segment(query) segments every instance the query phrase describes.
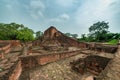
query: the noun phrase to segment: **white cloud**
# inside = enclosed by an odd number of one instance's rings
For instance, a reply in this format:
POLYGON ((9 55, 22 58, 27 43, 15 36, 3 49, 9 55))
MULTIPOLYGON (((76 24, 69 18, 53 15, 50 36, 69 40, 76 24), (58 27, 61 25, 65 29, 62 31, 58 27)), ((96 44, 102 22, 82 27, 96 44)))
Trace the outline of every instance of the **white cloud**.
POLYGON ((45 5, 39 0, 31 0, 30 5, 32 8, 37 9, 44 9, 45 7, 45 5))
POLYGON ((60 22, 62 21, 58 18, 53 18, 48 21, 52 22, 60 22))
POLYGON ((50 22, 60 22, 69 20, 70 18, 68 14, 64 13, 65 14, 62 14, 55 18, 50 19, 50 22))
POLYGON ((116 1, 117 0, 105 0, 103 1, 102 1, 104 6, 108 6, 107 7, 116 1))
POLYGON ((77 3, 78 0, 56 0, 56 3, 61 6, 64 7, 68 7, 72 6, 76 3, 77 3))
POLYGON ((30 9, 30 13, 31 17, 37 20, 38 19, 41 17, 44 17, 43 13, 45 8, 45 5, 40 1, 42 0, 31 0, 29 8, 30 9))
POLYGON ((103 0, 105 1, 98 0, 94 0, 94 2, 88 1, 78 8, 78 9, 75 15, 76 15, 75 20, 76 18, 76 22, 78 25, 82 25, 83 27, 87 27, 94 23, 94 22, 103 20, 107 20, 107 21, 111 19, 113 15, 113 14, 110 8, 109 9, 110 6, 109 5, 115 1, 113 0, 103 0))
POLYGON ((70 18, 68 14, 65 13, 59 16, 61 17, 58 17, 64 20, 69 20, 69 18, 70 18))

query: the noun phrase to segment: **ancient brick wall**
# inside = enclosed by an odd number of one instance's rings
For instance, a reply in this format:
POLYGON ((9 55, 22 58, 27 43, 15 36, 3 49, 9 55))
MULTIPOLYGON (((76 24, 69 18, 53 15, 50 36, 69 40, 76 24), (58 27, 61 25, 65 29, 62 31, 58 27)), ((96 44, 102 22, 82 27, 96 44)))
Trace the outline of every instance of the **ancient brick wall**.
MULTIPOLYGON (((15 62, 13 66, 11 66, 10 70, 5 73, 4 72, 2 76, 0 76, 0 80, 18 80, 18 79, 21 74, 22 69, 21 65, 21 61, 17 61, 16 64, 15 62)), ((2 74, 2 73, 1 72, 1 74, 2 74)))
POLYGON ((34 42, 30 41, 26 43, 28 47, 32 47, 34 42))
POLYGON ((21 75, 22 69, 21 65, 21 61, 17 61, 19 62, 16 64, 14 69, 9 77, 9 80, 18 80, 19 76, 21 75))
POLYGON ((102 72, 103 73, 99 73, 101 74, 95 79, 98 80, 120 80, 120 63, 119 65, 120 61, 120 46, 119 44, 117 52, 115 53, 115 57, 110 61, 106 67, 102 72))
POLYGON ((20 57, 21 63, 23 69, 27 69, 32 68, 39 65, 44 65, 48 63, 52 62, 65 58, 78 54, 79 54, 79 51, 72 51, 70 52, 58 53, 48 54, 42 55, 38 55, 26 56, 20 57))
POLYGON ((13 47, 21 45, 19 40, 0 40, 0 58, 4 57, 5 54, 10 52, 12 46, 13 47))
POLYGON ((117 45, 113 45, 103 44, 95 44, 95 48, 93 48, 97 51, 110 53, 115 53, 117 50, 118 46, 117 45))
POLYGON ((11 44, 7 43, 0 43, 0 58, 3 58, 5 54, 9 52, 10 50, 11 44))
POLYGON ((88 44, 84 42, 80 42, 79 45, 80 48, 88 48, 88 44))
POLYGON ((48 63, 53 62, 57 60, 59 60, 59 54, 51 54, 53 55, 50 54, 46 55, 40 56, 40 58, 38 58, 38 63, 41 65, 47 64, 48 63))
POLYGON ((6 43, 10 43, 12 47, 13 46, 19 46, 21 44, 19 40, 0 40, 0 43, 4 43, 2 42, 6 43))
POLYGON ((92 43, 87 43, 81 44, 81 47, 85 47, 91 50, 94 50, 100 52, 113 53, 115 53, 117 50, 118 46, 116 45, 112 45, 106 44, 98 43, 90 42, 92 43))

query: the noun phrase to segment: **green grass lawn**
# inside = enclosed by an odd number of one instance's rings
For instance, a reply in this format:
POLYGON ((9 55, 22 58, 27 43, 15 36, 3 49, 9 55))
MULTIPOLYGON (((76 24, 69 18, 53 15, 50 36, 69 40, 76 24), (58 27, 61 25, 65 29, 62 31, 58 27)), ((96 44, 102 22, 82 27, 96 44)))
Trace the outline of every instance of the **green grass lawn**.
POLYGON ((120 41, 118 39, 114 39, 108 42, 107 43, 107 44, 111 44, 115 45, 120 41))

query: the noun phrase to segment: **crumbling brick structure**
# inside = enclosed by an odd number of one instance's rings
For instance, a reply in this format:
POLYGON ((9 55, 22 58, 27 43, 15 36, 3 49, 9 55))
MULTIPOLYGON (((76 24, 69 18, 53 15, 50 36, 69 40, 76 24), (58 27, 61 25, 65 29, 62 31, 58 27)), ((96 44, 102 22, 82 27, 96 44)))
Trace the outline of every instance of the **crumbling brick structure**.
POLYGON ((34 55, 26 56, 22 56, 20 57, 21 63, 21 67, 22 65, 23 70, 32 68, 40 65, 44 65, 49 63, 52 62, 62 59, 72 56, 77 55, 75 54, 79 54, 79 51, 70 51, 70 52, 56 53, 51 54, 39 55, 34 55))
POLYGON ((91 49, 89 50, 94 50, 100 52, 113 53, 115 53, 117 51, 118 47, 117 45, 112 45, 99 43, 91 42, 90 43, 86 43, 86 48, 91 49))
POLYGON ((19 40, 0 40, 0 58, 4 58, 4 56, 5 54, 10 52, 11 48, 11 47, 20 46, 21 45, 19 40))
POLYGON ((10 43, 0 43, 0 58, 4 58, 4 55, 10 51, 10 47, 11 47, 10 43))
POLYGON ((79 59, 75 61, 71 62, 70 62, 72 69, 76 71, 82 73, 80 74, 84 74, 85 71, 88 71, 96 75, 98 75, 103 69, 104 71, 104 69, 108 63, 111 59, 99 56, 98 56, 92 55, 94 56, 87 56, 87 57, 83 59, 79 59))
POLYGON ((34 41, 34 44, 33 45, 37 44, 36 45, 38 44, 44 46, 46 49, 46 46, 50 46, 47 48, 52 47, 57 47, 59 50, 59 46, 60 48, 63 47, 75 46, 78 47, 79 46, 79 42, 76 40, 65 35, 61 32, 56 29, 56 28, 52 26, 45 31, 43 36, 38 40, 34 41))
POLYGON ((13 46, 17 46, 21 45, 21 44, 19 40, 0 40, 0 43, 10 43, 12 47, 13 46))

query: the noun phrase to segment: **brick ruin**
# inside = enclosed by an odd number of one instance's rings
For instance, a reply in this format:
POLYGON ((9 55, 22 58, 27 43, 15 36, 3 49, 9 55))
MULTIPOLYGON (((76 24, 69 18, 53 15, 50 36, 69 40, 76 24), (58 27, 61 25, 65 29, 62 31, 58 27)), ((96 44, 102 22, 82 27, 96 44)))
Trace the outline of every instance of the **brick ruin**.
POLYGON ((55 27, 52 26, 45 31, 43 36, 41 36, 43 37, 33 43, 36 44, 43 46, 45 49, 52 50, 58 50, 62 48, 62 49, 66 47, 73 46, 79 47, 77 46, 79 46, 79 42, 78 41, 74 39, 64 35, 62 32, 58 31, 55 27))
POLYGON ((100 52, 113 53, 115 53, 117 50, 118 46, 116 45, 105 44, 93 42, 91 43, 86 43, 86 47, 91 50, 94 50, 100 52))
MULTIPOLYGON (((77 60, 74 61, 70 63, 72 68, 81 73, 82 74, 87 70, 93 74, 98 75, 98 80, 102 80, 101 77, 103 78, 105 77, 100 74, 104 75, 104 68, 106 71, 106 67, 107 63, 109 65, 112 59, 113 60, 115 59, 109 58, 111 59, 94 55, 91 55, 91 51, 89 54, 88 50, 93 51, 92 53, 97 51, 98 55, 102 52, 106 53, 104 54, 109 54, 119 56, 115 54, 119 53, 119 50, 120 48, 116 45, 107 45, 95 43, 92 43, 78 42, 74 39, 70 38, 66 36, 55 28, 53 27, 51 27, 47 30, 46 30, 42 38, 42 39, 31 42, 24 44, 20 45, 22 44, 17 40, 18 41, 1 41, 0 39, 0 45, 1 57, 2 55, 0 62, 0 80, 18 80, 23 71, 31 69, 37 66, 42 66, 62 59, 71 57, 72 56, 80 54, 84 54, 88 55, 87 57, 77 60), (53 49, 56 48, 57 46, 57 49, 53 49), (44 48, 48 47, 47 48, 47 49, 44 48), (104 61, 104 62, 102 61, 103 59, 104 61), (52 46, 52 50, 51 48, 52 46), (67 46, 67 50, 66 48, 67 46), (3 51, 3 55, 2 53, 3 51), (61 51, 62 50, 64 51, 61 51), (84 52, 85 51, 87 52, 84 52)), ((106 78, 105 80, 107 80, 106 78)), ((116 80, 118 80, 117 78, 116 80)))
POLYGON ((44 65, 58 60, 66 58, 72 56, 79 54, 78 51, 70 51, 70 52, 56 53, 42 55, 38 55, 28 56, 24 56, 22 57, 21 55, 20 60, 22 64, 20 65, 22 65, 22 69, 29 69, 40 65, 44 65))
MULTIPOLYGON (((74 51, 59 53, 46 54, 40 55, 26 55, 24 52, 25 49, 23 47, 22 50, 18 51, 13 51, 11 55, 13 55, 13 52, 19 52, 21 53, 15 56, 16 58, 17 59, 12 59, 12 57, 2 59, 0 67, 1 68, 0 75, 0 80, 17 80, 19 77, 22 71, 28 69, 33 68, 37 66, 48 64, 48 63, 56 61, 62 59, 72 56, 76 55, 77 53, 78 55, 78 51, 74 51), (22 56, 19 56, 20 55, 22 56)), ((10 54, 9 52, 8 54, 10 54)))
POLYGON ((21 43, 20 45, 20 41, 16 40, 3 40, 5 41, 0 40, 0 46, 1 44, 0 48, 1 52, 0 53, 2 56, 0 59, 0 80, 16 80, 19 76, 20 75, 22 70, 21 69, 21 64, 19 60, 18 61, 18 56, 23 52, 21 50, 23 49, 17 49, 19 45, 20 48, 21 43))
POLYGON ((118 49, 114 56, 115 56, 108 64, 105 68, 99 75, 96 79, 99 80, 119 80, 120 78, 120 73, 119 75, 120 71, 120 63, 119 65, 120 61, 120 42, 119 40, 118 49))
POLYGON ((104 70, 108 63, 111 59, 109 58, 99 56, 93 55, 90 56, 87 56, 86 58, 75 60, 77 61, 70 62, 71 66, 71 68, 77 72, 82 73, 80 74, 84 74, 84 72, 88 71, 92 73, 92 74, 99 75, 100 72, 101 74, 102 70, 104 70))
POLYGON ((20 46, 20 44, 21 46, 20 41, 16 40, 0 40, 0 51, 1 55, 0 53, 0 58, 4 58, 4 55, 10 52, 11 47, 20 46))
POLYGON ((7 54, 10 50, 10 46, 12 46, 8 43, 1 43, 0 46, 0 54, 1 52, 0 57, 1 58, 3 59, 5 54, 7 54))

